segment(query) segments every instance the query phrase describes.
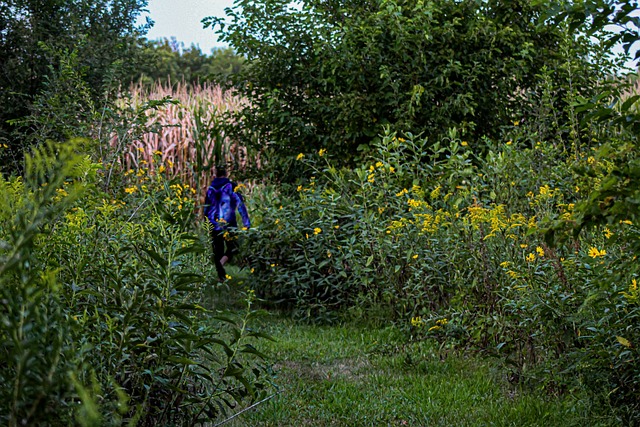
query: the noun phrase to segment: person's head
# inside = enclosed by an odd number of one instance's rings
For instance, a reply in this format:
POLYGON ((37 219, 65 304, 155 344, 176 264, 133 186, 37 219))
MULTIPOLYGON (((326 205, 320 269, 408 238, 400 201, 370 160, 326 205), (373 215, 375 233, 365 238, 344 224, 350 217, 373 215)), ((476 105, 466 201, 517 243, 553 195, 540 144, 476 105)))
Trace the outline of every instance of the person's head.
POLYGON ((227 171, 225 166, 221 165, 217 166, 216 167, 216 177, 220 178, 222 177, 226 177, 227 175, 227 171))

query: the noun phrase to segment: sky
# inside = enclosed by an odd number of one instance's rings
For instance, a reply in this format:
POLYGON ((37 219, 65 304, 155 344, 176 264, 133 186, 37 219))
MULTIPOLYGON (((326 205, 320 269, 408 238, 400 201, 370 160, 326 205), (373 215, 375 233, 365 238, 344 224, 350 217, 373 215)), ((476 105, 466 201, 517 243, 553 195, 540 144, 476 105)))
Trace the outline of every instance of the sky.
POLYGON ((155 23, 148 33, 147 38, 151 40, 174 37, 188 47, 192 44, 197 44, 204 53, 210 53, 211 48, 225 46, 216 41, 216 36, 210 28, 205 30, 200 21, 204 18, 210 16, 225 16, 224 9, 232 6, 234 0, 149 0, 147 8, 149 12, 142 16, 149 16, 155 23))

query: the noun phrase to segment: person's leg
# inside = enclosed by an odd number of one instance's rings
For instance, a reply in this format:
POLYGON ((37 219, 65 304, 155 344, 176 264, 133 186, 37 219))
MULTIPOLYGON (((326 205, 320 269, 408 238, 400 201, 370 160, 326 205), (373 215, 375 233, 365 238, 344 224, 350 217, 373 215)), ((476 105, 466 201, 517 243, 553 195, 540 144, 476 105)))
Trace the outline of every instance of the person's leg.
POLYGON ((211 229, 211 237, 212 243, 214 264, 219 278, 222 281, 226 278, 226 273, 223 267, 224 264, 221 261, 225 254, 225 242, 222 231, 211 229))
POLYGON ((233 256, 239 251, 237 240, 237 235, 230 231, 225 235, 227 236, 225 240, 226 248, 224 254, 221 258, 221 264, 224 265, 233 258, 233 256))

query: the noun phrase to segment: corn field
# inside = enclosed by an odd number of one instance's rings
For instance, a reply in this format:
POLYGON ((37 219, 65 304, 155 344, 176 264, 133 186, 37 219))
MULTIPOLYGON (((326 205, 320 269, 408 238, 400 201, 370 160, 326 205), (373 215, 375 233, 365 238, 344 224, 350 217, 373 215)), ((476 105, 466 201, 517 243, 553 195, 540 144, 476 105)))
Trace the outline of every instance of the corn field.
MULTIPOLYGON (((129 90, 128 101, 135 110, 151 100, 172 99, 158 108, 145 109, 146 122, 142 132, 124 137, 113 136, 110 143, 115 147, 120 145, 120 160, 125 170, 148 168, 151 172, 166 174, 167 178, 176 178, 196 189, 200 189, 214 177, 216 163, 224 163, 230 171, 243 169, 249 166, 249 154, 246 146, 237 141, 231 141, 225 134, 223 129, 224 113, 238 110, 243 105, 243 98, 224 92, 218 85, 208 84, 193 86, 182 83, 175 85, 158 83, 149 88, 139 85, 132 85, 129 90)), ((252 162, 257 165, 257 158, 252 162)))

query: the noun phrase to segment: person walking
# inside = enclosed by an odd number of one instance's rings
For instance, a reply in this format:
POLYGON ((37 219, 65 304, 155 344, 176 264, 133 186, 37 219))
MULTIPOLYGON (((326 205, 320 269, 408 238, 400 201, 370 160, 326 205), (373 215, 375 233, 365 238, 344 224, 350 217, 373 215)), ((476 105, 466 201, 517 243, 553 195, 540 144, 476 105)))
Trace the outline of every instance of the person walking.
POLYGON ((238 250, 237 236, 236 231, 237 227, 236 210, 240 213, 244 226, 248 229, 251 225, 247 210, 240 194, 235 192, 236 185, 227 176, 226 168, 222 166, 216 166, 216 175, 208 189, 205 197, 204 214, 210 222, 210 234, 214 257, 214 263, 220 282, 224 281, 226 277, 224 265, 231 260, 238 250))

